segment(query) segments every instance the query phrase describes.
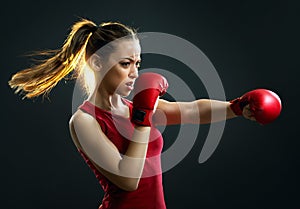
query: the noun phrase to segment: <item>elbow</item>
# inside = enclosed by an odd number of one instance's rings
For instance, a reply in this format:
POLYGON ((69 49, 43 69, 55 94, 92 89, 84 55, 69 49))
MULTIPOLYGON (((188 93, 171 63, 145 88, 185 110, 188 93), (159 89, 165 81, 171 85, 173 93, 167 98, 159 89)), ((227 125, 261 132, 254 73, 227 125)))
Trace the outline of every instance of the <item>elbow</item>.
POLYGON ((132 192, 138 189, 139 181, 139 179, 128 179, 121 185, 119 185, 120 188, 126 191, 131 192, 132 192))
POLYGON ((138 189, 138 186, 132 185, 133 186, 129 185, 131 186, 127 186, 124 190, 128 192, 132 192, 138 189))

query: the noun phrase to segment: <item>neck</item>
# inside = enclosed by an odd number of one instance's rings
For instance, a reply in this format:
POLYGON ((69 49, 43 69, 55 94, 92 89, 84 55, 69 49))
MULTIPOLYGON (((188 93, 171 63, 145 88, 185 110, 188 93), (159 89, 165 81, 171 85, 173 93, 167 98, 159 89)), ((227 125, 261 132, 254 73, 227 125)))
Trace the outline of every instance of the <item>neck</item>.
POLYGON ((93 92, 88 98, 87 100, 91 102, 97 106, 104 110, 110 111, 114 111, 124 107, 124 105, 121 99, 121 96, 117 94, 111 94, 103 88, 99 88, 98 90, 93 92))

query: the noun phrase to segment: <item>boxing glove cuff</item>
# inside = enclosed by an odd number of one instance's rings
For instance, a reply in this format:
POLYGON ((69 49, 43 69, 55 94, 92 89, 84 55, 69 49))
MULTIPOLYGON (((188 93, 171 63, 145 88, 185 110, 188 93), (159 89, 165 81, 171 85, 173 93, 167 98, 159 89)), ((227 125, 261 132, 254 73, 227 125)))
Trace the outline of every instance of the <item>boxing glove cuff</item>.
POLYGON ((131 121, 135 124, 143 126, 151 126, 152 117, 153 113, 153 110, 141 109, 139 109, 133 108, 132 112, 132 116, 131 121))
POLYGON ((239 96, 239 98, 234 99, 230 101, 231 105, 230 103, 230 108, 231 108, 235 115, 240 116, 243 114, 243 108, 249 103, 245 100, 242 100, 239 96))

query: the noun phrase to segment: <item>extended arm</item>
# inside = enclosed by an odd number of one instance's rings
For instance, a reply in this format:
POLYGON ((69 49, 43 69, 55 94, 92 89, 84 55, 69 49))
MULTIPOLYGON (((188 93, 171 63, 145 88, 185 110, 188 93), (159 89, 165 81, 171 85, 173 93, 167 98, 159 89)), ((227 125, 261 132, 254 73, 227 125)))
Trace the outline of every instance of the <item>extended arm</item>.
POLYGON ((160 99, 154 119, 157 125, 163 125, 168 124, 166 125, 179 124, 204 124, 216 122, 236 117, 236 116, 233 112, 230 107, 230 102, 206 99, 201 99, 190 102, 171 102, 164 100, 160 99), (213 117, 211 116, 213 112, 213 117))
POLYGON ((279 115, 281 111, 281 100, 277 94, 267 89, 257 89, 246 93, 240 97, 237 98, 230 101, 222 101, 207 99, 201 99, 190 102, 169 102, 161 99, 158 104, 157 113, 154 118, 157 125, 183 124, 188 123, 196 124, 198 123, 203 124, 216 122, 229 119, 238 116, 242 116, 247 119, 258 122, 263 125, 273 122, 279 115))

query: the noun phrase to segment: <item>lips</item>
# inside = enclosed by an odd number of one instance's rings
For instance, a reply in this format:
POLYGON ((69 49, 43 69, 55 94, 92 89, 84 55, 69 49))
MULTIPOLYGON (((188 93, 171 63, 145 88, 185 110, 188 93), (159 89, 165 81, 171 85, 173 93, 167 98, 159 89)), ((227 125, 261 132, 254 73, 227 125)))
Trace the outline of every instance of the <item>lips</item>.
POLYGON ((134 82, 128 82, 124 84, 127 86, 132 87, 133 87, 134 82))

